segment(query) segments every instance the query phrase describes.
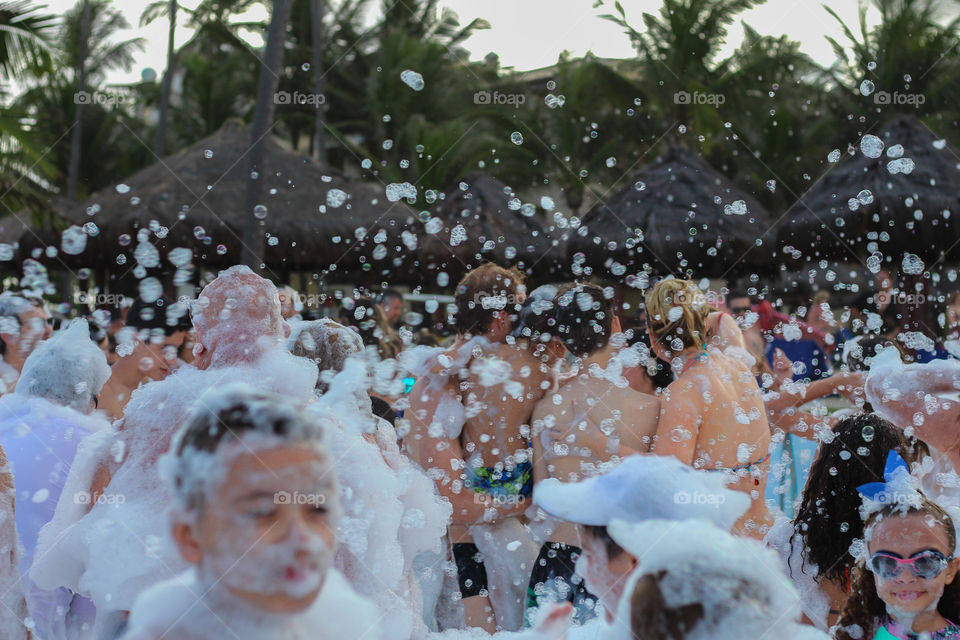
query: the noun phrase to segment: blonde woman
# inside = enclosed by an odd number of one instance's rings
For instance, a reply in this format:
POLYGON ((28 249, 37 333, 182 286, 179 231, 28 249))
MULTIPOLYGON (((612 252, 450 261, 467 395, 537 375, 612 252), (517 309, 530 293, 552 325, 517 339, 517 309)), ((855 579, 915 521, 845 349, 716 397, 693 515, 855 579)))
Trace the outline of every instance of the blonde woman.
POLYGON ((691 280, 668 279, 658 283, 646 296, 646 317, 653 350, 659 359, 670 362, 677 379, 663 392, 658 427, 652 451, 659 455, 671 455, 696 468, 728 474, 731 479, 730 488, 748 493, 752 501, 750 508, 734 527, 734 533, 762 539, 774 521, 764 501, 769 465, 770 430, 760 388, 751 372, 742 337, 731 316, 713 312, 704 295, 691 280))

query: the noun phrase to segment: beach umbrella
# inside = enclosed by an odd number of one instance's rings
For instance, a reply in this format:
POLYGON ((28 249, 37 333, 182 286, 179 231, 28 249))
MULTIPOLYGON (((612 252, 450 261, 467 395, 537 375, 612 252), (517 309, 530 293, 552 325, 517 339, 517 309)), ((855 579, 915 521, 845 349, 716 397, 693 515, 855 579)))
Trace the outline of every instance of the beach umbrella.
POLYGON ((446 274, 440 278, 453 282, 468 270, 486 262, 494 262, 503 266, 517 266, 534 280, 546 281, 560 278, 564 259, 563 239, 543 220, 542 214, 533 203, 523 203, 509 186, 482 172, 470 172, 455 186, 444 193, 444 197, 429 212, 430 216, 425 221, 417 253, 422 267, 429 273, 446 274))

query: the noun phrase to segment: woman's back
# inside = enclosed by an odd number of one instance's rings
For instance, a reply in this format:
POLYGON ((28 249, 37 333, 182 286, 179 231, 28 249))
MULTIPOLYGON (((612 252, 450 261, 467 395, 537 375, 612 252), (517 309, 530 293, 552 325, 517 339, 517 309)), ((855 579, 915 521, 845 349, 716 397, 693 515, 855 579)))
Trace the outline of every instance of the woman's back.
POLYGON ((696 468, 730 475, 732 479, 730 488, 748 493, 752 500, 751 508, 737 524, 736 532, 761 539, 774 521, 764 501, 769 463, 770 432, 760 390, 754 378, 742 361, 725 355, 717 349, 710 349, 707 355, 693 362, 668 389, 663 400, 655 453, 673 455, 696 468))

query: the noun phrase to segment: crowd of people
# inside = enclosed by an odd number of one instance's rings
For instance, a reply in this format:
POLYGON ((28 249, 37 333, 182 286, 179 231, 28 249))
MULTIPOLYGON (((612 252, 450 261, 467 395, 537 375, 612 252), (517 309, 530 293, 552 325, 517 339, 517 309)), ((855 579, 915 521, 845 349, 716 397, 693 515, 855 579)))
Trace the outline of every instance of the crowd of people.
MULTIPOLYGON (((312 639, 426 640, 706 639, 752 637, 868 639, 959 638, 960 368, 949 333, 932 347, 888 305, 835 310, 821 293, 793 315, 750 291, 712 292, 692 281, 667 276, 654 284, 631 314, 615 288, 586 282, 549 283, 528 291, 522 273, 487 262, 466 274, 448 305, 433 305, 426 332, 407 328, 403 293, 345 298, 335 318, 311 318, 296 293, 237 265, 216 275, 193 299, 137 299, 130 307, 63 322, 56 332, 44 299, 27 290, 0 293, 0 637, 13 640, 312 639), (778 446, 791 436, 816 443, 796 507, 783 512, 770 497, 791 462, 778 446), (451 335, 428 335, 440 325, 451 335)), ((956 295, 949 300, 944 326, 960 325, 956 295)))

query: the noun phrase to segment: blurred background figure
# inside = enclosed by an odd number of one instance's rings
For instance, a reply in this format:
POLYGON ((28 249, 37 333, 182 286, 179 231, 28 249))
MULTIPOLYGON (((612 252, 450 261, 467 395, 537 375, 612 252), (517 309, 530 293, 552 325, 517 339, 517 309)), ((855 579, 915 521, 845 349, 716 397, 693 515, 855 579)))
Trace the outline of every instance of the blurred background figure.
POLYGON ((52 333, 49 313, 42 300, 17 293, 5 292, 0 295, 0 354, 3 358, 0 362, 0 395, 13 391, 25 362, 40 341, 48 339, 52 333))
POLYGON ((278 290, 280 299, 281 311, 281 316, 286 320, 294 318, 299 319, 302 306, 299 300, 299 294, 290 286, 284 286, 278 290))
POLYGON ((398 291, 394 289, 385 289, 380 296, 380 307, 389 326, 395 330, 399 330, 402 325, 402 320, 404 309, 403 295, 398 291))

